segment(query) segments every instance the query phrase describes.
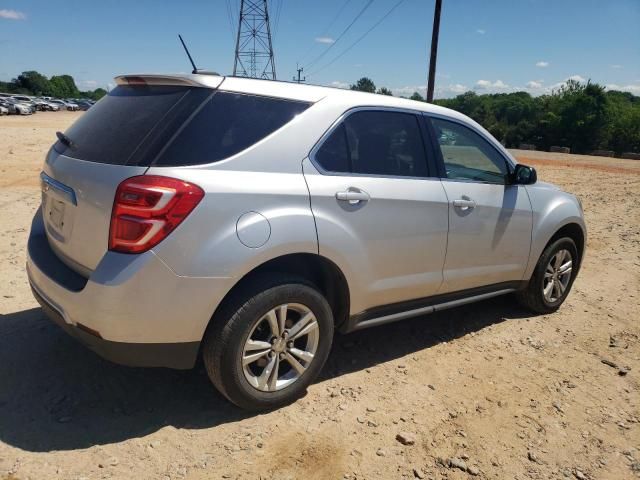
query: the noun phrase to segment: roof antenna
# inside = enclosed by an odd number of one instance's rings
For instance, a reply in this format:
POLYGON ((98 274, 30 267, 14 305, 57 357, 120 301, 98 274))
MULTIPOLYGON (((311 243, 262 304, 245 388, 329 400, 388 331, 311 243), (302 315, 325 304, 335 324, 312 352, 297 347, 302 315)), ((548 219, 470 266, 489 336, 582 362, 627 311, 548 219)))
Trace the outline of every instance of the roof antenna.
POLYGON ((216 72, 203 70, 201 70, 197 68, 191 55, 181 35, 179 33, 178 36, 193 68, 192 73, 193 74, 201 74, 220 75, 216 72))
POLYGON ((198 70, 183 39, 181 35, 179 33, 178 36, 187 55, 191 64, 193 67, 192 74, 194 74, 198 73, 198 70))

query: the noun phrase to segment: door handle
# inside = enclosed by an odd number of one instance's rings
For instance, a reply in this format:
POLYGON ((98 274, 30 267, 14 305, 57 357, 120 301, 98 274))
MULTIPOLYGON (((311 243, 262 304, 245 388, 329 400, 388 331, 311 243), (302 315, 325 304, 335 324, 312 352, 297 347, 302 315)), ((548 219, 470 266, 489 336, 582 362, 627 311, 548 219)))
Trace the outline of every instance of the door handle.
POLYGON ((457 199, 452 202, 454 207, 458 208, 464 211, 470 210, 476 207, 476 202, 470 199, 457 199))
POLYGON ((370 200, 370 197, 368 193, 364 191, 348 189, 347 191, 336 192, 335 196, 338 201, 346 201, 353 205, 370 200))

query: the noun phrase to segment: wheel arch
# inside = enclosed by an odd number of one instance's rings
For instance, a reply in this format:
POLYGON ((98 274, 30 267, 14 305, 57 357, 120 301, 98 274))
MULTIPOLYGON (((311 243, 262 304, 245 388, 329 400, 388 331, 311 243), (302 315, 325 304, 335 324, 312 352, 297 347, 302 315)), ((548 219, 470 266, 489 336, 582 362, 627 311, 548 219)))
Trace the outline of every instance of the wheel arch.
POLYGON ((552 229, 548 229, 542 234, 540 232, 533 242, 527 269, 525 275, 524 280, 530 279, 541 255, 549 245, 558 239, 564 237, 569 237, 575 242, 579 257, 577 268, 578 271, 583 261, 587 238, 582 219, 578 217, 567 218, 565 223, 552 229))
POLYGON ((566 237, 571 238, 576 245, 579 257, 578 260, 578 269, 580 265, 584 254, 585 244, 585 234, 581 226, 577 223, 567 223, 556 231, 551 237, 546 244, 543 251, 552 243, 561 238, 566 237))
POLYGON ((211 317, 209 324, 215 320, 216 316, 233 298, 237 298, 246 287, 258 277, 267 274, 285 275, 300 277, 311 283, 324 295, 332 309, 336 330, 345 324, 349 316, 350 298, 349 286, 345 276, 340 268, 332 261, 325 257, 318 254, 306 253, 294 253, 280 256, 268 260, 257 266, 242 276, 226 294, 216 308, 211 317))

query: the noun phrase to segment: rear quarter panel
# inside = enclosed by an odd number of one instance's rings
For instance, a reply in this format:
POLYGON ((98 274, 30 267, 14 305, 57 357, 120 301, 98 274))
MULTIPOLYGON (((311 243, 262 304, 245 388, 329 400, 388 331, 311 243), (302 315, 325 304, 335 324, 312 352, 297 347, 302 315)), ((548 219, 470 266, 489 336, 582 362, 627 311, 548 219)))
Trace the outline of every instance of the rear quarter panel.
POLYGON ((290 253, 318 253, 314 219, 310 210, 308 192, 302 173, 274 173, 218 170, 200 170, 176 168, 151 168, 149 174, 160 174, 182 179, 196 184, 205 190, 205 196, 199 205, 169 237, 155 247, 154 251, 177 275, 189 277, 223 277, 238 280, 252 269, 273 258, 290 253), (236 226, 241 216, 249 212, 259 212, 269 223, 269 235, 265 244, 256 248, 247 247, 239 239, 236 226))

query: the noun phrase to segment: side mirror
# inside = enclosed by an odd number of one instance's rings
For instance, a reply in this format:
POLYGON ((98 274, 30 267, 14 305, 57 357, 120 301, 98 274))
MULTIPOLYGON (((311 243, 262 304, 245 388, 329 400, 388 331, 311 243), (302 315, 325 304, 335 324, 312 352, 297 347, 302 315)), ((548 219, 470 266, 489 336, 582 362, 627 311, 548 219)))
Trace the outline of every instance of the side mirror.
POLYGON ((537 182, 537 173, 535 168, 525 165, 521 164, 517 164, 514 172, 512 175, 512 184, 524 185, 528 185, 533 184, 537 182))

